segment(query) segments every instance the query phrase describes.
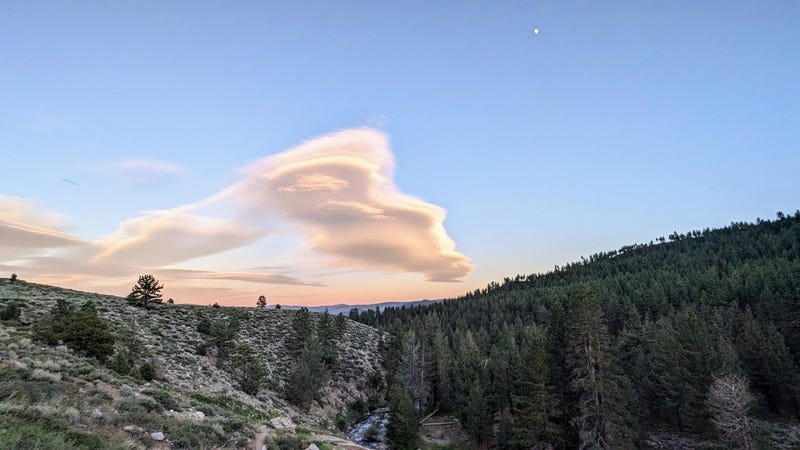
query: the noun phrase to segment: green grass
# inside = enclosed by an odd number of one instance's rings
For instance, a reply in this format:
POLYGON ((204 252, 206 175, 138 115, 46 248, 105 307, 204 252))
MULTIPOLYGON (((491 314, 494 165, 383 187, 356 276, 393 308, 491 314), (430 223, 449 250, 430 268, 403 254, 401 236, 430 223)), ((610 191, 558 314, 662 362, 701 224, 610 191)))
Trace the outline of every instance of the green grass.
POLYGON ((194 449, 205 448, 216 448, 225 445, 227 441, 224 430, 215 423, 207 422, 196 423, 192 422, 172 422, 166 430, 166 434, 175 447, 180 448, 190 448, 194 449))
POLYGON ((72 424, 65 418, 53 415, 46 415, 33 408, 6 408, 0 414, 0 449, 39 450, 93 449, 104 450, 130 449, 131 446, 116 438, 75 430, 72 424))
POLYGON ((206 414, 232 417, 237 416, 251 423, 259 422, 271 418, 267 412, 263 411, 239 401, 232 397, 224 395, 211 396, 198 393, 190 395, 194 401, 195 407, 205 412, 206 414))

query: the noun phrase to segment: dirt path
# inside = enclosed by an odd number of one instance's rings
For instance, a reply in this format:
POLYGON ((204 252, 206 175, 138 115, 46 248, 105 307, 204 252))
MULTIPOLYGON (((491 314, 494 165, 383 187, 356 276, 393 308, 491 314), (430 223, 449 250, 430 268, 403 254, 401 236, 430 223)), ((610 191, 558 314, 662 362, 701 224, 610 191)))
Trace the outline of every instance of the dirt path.
POLYGON ((265 446, 265 440, 271 433, 270 428, 265 424, 263 424, 258 427, 255 438, 251 447, 247 447, 251 450, 262 450, 265 446))
MULTIPOLYGON (((332 444, 336 449, 349 450, 371 450, 346 439, 331 435, 319 434, 313 434, 313 440, 317 442, 323 442, 332 444)), ((263 424, 258 427, 253 443, 248 446, 248 450, 262 450, 265 446, 265 442, 272 434, 274 430, 266 424, 263 424)))
POLYGON ((342 448, 345 450, 371 450, 367 448, 345 439, 330 435, 314 435, 314 440, 330 443, 338 448, 342 448))

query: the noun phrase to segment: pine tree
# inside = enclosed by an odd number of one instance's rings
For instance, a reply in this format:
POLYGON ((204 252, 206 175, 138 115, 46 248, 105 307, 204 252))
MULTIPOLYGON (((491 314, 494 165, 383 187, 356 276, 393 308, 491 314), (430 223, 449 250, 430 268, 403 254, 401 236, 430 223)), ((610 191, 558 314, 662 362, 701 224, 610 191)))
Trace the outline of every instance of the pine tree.
POLYGON ((586 290, 577 293, 571 305, 571 321, 569 329, 571 384, 572 389, 578 397, 577 415, 572 421, 578 432, 581 449, 588 448, 604 449, 619 448, 633 448, 633 433, 630 426, 631 418, 628 414, 628 397, 625 391, 627 380, 617 371, 616 364, 609 351, 610 339, 603 317, 603 312, 595 298, 586 290))
POLYGON ((515 387, 513 399, 514 407, 514 417, 512 431, 513 438, 511 443, 514 448, 552 448, 559 447, 560 441, 560 428, 554 420, 560 413, 560 407, 558 399, 549 383, 550 374, 547 359, 546 332, 542 329, 536 326, 531 332, 530 344, 523 354, 522 362, 515 387))
POLYGON ((239 381, 241 390, 250 395, 256 395, 260 390, 262 381, 266 375, 266 369, 255 351, 249 345, 239 345, 233 358, 234 365, 239 381))
POLYGON ((488 393, 487 393, 485 380, 476 379, 472 384, 467 394, 465 408, 462 412, 462 418, 461 422, 464 429, 468 434, 480 444, 485 443, 492 434, 493 412, 488 393))
POLYGON ((260 295, 257 300, 257 307, 260 308, 266 308, 267 304, 267 300, 265 296, 264 295, 260 295))
POLYGON ((398 383, 394 383, 389 392, 388 397, 390 409, 390 417, 387 426, 387 430, 386 439, 392 449, 399 450, 412 450, 416 448, 417 438, 419 423, 410 393, 398 383))
POLYGON ((327 309, 317 318, 316 336, 322 350, 322 358, 325 364, 328 368, 332 368, 336 362, 338 357, 338 353, 336 333, 332 319, 327 309))
POLYGON ((300 358, 298 360, 286 386, 286 396, 289 401, 302 408, 306 408, 319 396, 319 392, 325 380, 325 367, 322 358, 322 351, 316 339, 312 338, 307 341, 300 358))
POLYGON ((162 295, 161 291, 164 286, 157 281, 152 275, 147 274, 139 276, 137 283, 132 289, 131 293, 127 296, 127 300, 134 305, 149 309, 150 305, 154 303, 162 303, 162 295))
POLYGON ((408 389, 412 397, 413 404, 417 412, 422 410, 429 390, 429 386, 425 377, 425 354, 417 337, 416 332, 412 329, 403 336, 400 369, 404 386, 408 389))
POLYGON ((291 335, 288 344, 289 349, 293 356, 296 357, 302 353, 306 345, 306 343, 312 336, 312 330, 313 323, 308 308, 302 307, 294 312, 291 324, 291 335))

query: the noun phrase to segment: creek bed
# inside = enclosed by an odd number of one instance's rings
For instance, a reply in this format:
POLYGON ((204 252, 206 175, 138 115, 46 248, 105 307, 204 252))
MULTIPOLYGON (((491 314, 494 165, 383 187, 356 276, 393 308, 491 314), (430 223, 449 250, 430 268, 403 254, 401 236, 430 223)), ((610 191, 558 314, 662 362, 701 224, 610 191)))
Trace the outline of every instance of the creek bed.
POLYGON ((351 427, 347 434, 348 438, 352 441, 364 447, 374 450, 388 450, 389 448, 385 441, 386 433, 386 429, 389 419, 389 408, 382 408, 373 411, 363 417, 351 427))

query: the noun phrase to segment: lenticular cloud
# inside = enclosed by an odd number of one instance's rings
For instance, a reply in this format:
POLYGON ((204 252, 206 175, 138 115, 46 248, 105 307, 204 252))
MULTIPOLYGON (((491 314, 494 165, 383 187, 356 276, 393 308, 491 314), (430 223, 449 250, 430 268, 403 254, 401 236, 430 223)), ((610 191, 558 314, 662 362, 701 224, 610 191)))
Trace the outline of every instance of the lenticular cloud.
POLYGON ((392 180, 393 162, 388 140, 382 133, 368 129, 342 131, 309 141, 297 147, 262 160, 246 168, 244 178, 224 192, 223 196, 234 200, 249 211, 278 215, 297 223, 314 249, 338 258, 342 265, 423 273, 431 281, 456 281, 470 273, 473 267, 468 258, 455 250, 455 244, 444 229, 445 212, 442 208, 398 191, 392 180))

